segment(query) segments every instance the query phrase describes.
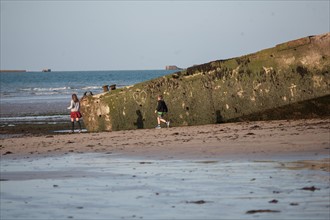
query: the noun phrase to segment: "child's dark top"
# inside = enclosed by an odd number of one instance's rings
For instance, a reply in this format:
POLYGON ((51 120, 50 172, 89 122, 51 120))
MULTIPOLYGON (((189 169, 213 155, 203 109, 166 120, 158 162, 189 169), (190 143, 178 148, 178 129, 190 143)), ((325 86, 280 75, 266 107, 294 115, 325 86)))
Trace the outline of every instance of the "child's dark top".
POLYGON ((159 112, 168 112, 168 109, 164 100, 158 100, 158 104, 156 110, 159 112))

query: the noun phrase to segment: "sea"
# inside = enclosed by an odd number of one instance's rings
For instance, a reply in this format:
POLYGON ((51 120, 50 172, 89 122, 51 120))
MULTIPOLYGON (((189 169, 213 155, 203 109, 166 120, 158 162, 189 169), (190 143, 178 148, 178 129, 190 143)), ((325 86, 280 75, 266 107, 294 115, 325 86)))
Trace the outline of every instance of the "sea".
POLYGON ((86 91, 95 94, 103 93, 103 86, 116 84, 116 88, 125 87, 173 73, 176 70, 111 70, 109 71, 63 71, 41 72, 0 72, 0 124, 33 122, 44 121, 51 121, 66 120, 69 114, 68 108, 73 93, 77 94, 80 99, 86 91))

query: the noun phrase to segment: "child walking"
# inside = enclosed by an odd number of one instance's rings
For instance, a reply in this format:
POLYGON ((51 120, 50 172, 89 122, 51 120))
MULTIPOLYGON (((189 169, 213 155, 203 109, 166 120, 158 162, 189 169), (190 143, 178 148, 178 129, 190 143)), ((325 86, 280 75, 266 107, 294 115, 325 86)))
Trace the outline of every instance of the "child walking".
POLYGON ((71 127, 71 132, 74 132, 74 121, 76 121, 78 123, 79 127, 79 134, 81 131, 81 125, 79 120, 82 116, 80 112, 80 103, 78 98, 76 94, 72 94, 72 99, 69 107, 67 108, 71 110, 70 116, 71 120, 71 124, 72 128, 71 127))
POLYGON ((156 114, 157 112, 157 120, 158 124, 156 128, 156 129, 160 129, 161 127, 161 122, 166 123, 167 127, 169 127, 170 123, 170 121, 166 121, 163 117, 168 111, 168 109, 164 100, 163 101, 163 97, 162 95, 158 95, 157 100, 158 98, 158 102, 157 107, 155 111, 156 114))

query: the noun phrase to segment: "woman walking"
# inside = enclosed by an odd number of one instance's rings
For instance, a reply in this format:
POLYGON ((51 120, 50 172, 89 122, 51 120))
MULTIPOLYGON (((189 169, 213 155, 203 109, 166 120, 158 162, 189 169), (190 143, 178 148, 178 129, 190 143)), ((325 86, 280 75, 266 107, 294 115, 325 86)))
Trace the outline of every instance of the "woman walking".
POLYGON ((76 94, 72 94, 72 99, 69 107, 67 108, 71 110, 70 116, 71 120, 71 132, 74 132, 74 121, 76 121, 78 123, 79 127, 79 134, 81 131, 81 124, 79 120, 82 116, 80 112, 80 103, 78 98, 76 94))

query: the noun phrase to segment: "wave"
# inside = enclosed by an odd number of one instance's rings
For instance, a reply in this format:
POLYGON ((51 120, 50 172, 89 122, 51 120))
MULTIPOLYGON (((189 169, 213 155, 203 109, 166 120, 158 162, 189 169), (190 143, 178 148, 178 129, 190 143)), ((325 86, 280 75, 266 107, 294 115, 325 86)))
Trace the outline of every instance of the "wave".
POLYGON ((19 91, 41 91, 39 92, 46 91, 54 91, 52 92, 57 91, 70 90, 74 88, 70 87, 57 87, 53 88, 52 87, 48 88, 20 88, 19 91))
POLYGON ((77 91, 81 90, 85 91, 92 90, 100 90, 101 92, 102 86, 85 86, 80 88, 66 87, 58 87, 52 88, 54 87, 48 88, 23 88, 17 89, 21 92, 29 92, 33 93, 42 92, 54 92, 73 91, 77 91))
POLYGON ((71 93, 70 91, 64 92, 48 91, 50 92, 33 92, 29 94, 34 95, 40 96, 47 95, 56 95, 63 94, 63 95, 67 94, 71 94, 71 93))
POLYGON ((102 86, 84 86, 86 87, 82 87, 81 90, 93 90, 98 89, 98 90, 102 88, 102 86))
MULTIPOLYGON (((102 86, 94 85, 83 85, 80 87, 73 87, 69 86, 57 87, 41 87, 19 88, 15 89, 17 90, 7 91, 0 91, 1 97, 23 97, 40 96, 44 96, 65 95, 69 95, 73 93, 77 93, 78 95, 82 95, 83 93, 87 91, 91 91, 94 93, 99 93, 103 91, 102 86)), ((124 87, 124 85, 117 85, 117 88, 124 87)))
POLYGON ((68 115, 48 115, 50 116, 44 115, 40 115, 38 116, 26 116, 8 117, 2 117, 0 118, 0 122, 15 121, 28 121, 45 120, 61 120, 65 119, 65 120, 70 116, 68 115))

